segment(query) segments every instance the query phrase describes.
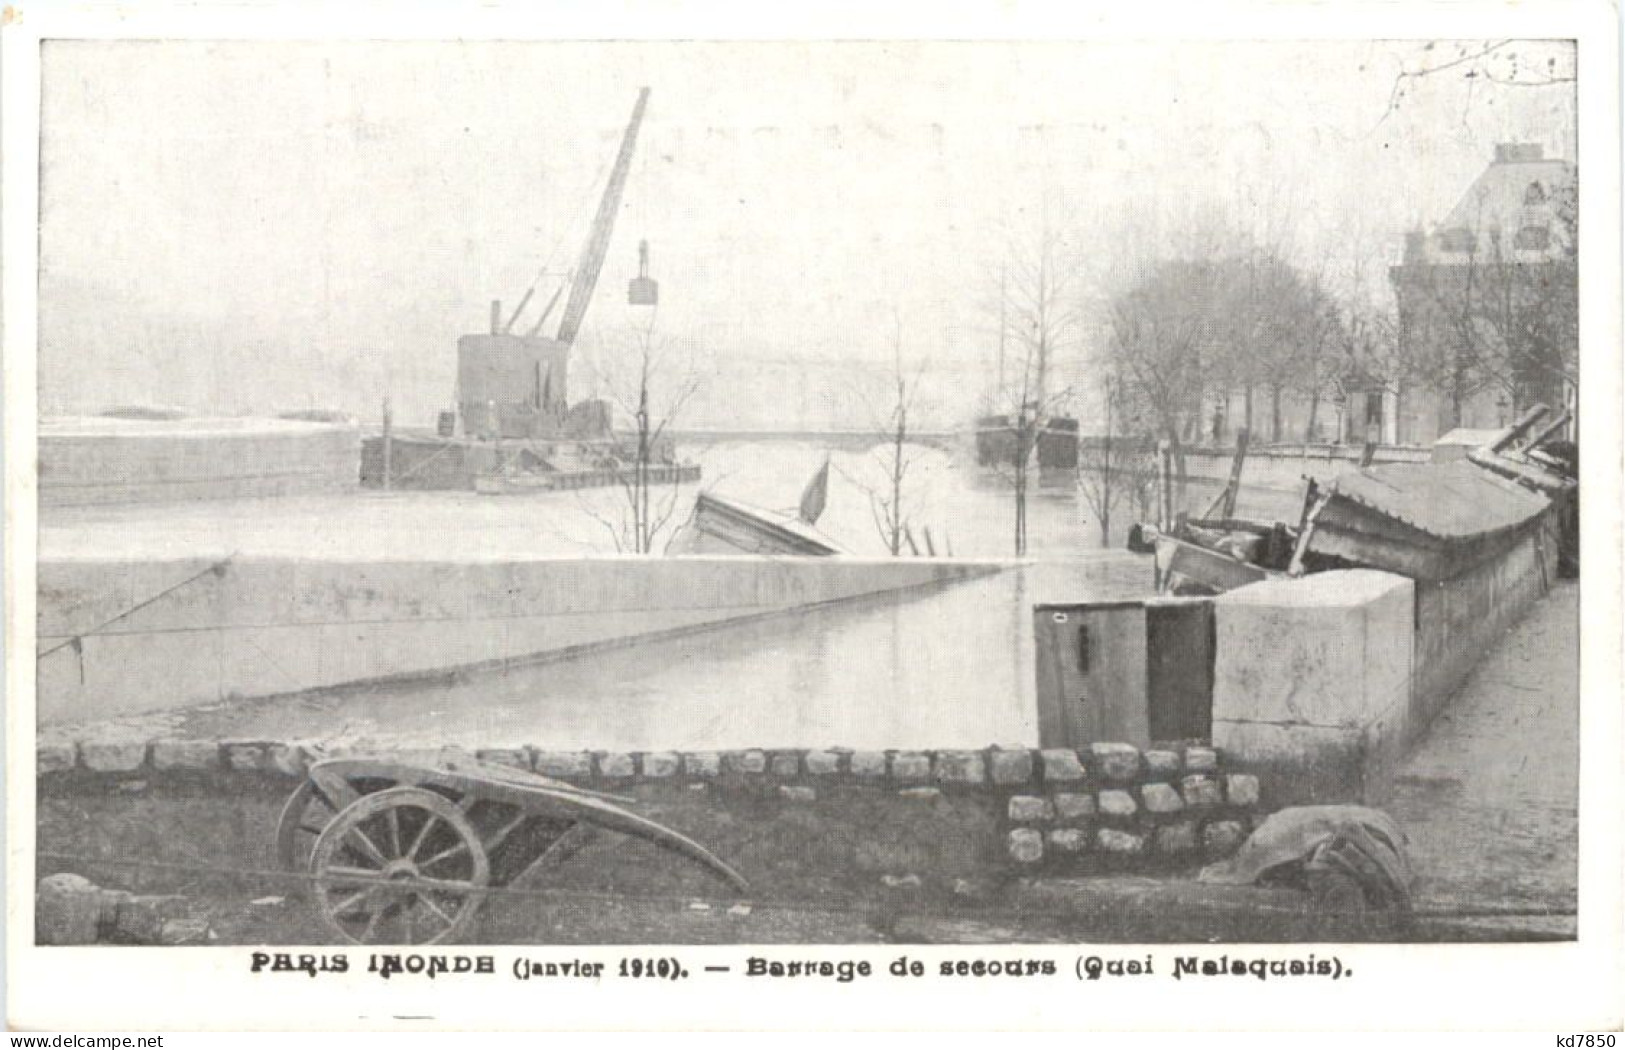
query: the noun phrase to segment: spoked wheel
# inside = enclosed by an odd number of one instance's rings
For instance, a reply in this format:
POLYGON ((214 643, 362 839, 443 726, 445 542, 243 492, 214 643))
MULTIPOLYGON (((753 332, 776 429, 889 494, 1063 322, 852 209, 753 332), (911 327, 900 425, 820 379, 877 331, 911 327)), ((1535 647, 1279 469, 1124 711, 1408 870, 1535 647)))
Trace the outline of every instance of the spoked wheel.
POLYGON ((303 873, 307 871, 316 839, 335 815, 339 807, 320 790, 312 780, 306 779, 284 804, 278 824, 276 845, 278 862, 284 870, 303 873))
POLYGON ((428 944, 452 939, 467 929, 477 913, 489 880, 489 862, 478 833, 460 809, 443 796, 421 788, 397 787, 366 795, 342 810, 319 834, 310 861, 318 905, 328 925, 349 941, 360 943, 428 944))

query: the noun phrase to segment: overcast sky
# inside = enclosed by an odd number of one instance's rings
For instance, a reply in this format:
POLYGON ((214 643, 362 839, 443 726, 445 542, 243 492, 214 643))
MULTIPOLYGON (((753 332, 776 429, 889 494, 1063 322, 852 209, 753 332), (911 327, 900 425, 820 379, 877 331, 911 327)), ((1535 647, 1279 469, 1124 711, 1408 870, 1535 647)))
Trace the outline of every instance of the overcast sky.
MULTIPOLYGON (((664 336, 698 350, 715 377, 701 415, 723 413, 729 382, 747 391, 753 412, 772 414, 773 383, 758 392, 746 381, 768 369, 890 359, 894 310, 911 355, 930 356, 948 376, 939 408, 959 412, 992 354, 987 309, 1003 253, 1047 201, 1071 217, 1096 279, 1137 250, 1144 230, 1199 208, 1280 241, 1307 263, 1330 259, 1341 276, 1359 272, 1379 294, 1406 229, 1442 218, 1504 140, 1540 142, 1550 154, 1574 159, 1574 100, 1569 88, 1500 89, 1446 76, 1417 83, 1398 111, 1384 118, 1396 72, 1419 57, 1418 42, 917 44, 186 43, 69 41, 45 45, 42 134, 41 381, 46 411, 92 410, 113 402, 152 402, 232 413, 327 405, 372 415, 379 397, 392 393, 403 415, 425 417, 450 400, 457 335, 484 329, 492 297, 514 306, 540 269, 573 266, 639 85, 653 93, 607 264, 581 338, 586 357, 618 345, 632 317, 625 300, 640 237, 650 240, 664 336)), ((1560 45, 1528 45, 1542 60, 1560 45)))

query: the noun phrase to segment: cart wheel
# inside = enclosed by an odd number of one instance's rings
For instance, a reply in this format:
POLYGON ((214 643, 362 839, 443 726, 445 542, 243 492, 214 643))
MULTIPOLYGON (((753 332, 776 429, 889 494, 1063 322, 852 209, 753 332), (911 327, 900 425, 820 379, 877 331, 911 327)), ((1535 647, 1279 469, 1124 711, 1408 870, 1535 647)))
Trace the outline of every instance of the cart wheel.
POLYGON ((480 906, 489 878, 489 862, 477 832, 458 807, 439 794, 418 787, 395 787, 364 796, 342 810, 319 835, 310 862, 318 905, 326 922, 349 942, 423 944, 453 938, 467 928, 480 906))
POLYGON ((308 870, 308 863, 316 839, 327 824, 332 820, 337 808, 316 786, 313 780, 306 779, 291 795, 284 806, 278 823, 276 845, 278 862, 283 870, 302 873, 308 870))

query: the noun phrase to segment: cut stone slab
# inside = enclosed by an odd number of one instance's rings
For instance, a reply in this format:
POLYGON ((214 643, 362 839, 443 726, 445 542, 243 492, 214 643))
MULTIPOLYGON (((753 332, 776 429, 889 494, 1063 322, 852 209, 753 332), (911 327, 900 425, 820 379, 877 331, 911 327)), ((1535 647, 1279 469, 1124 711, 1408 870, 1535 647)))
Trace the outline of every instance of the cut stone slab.
POLYGON ((1102 850, 1109 853, 1121 855, 1133 855, 1143 852, 1145 845, 1144 837, 1112 828, 1102 828, 1097 831, 1097 842, 1102 850))
POLYGON ((60 744, 42 744, 36 748, 36 770, 38 774, 64 771, 74 768, 76 760, 76 746, 70 742, 60 744))
POLYGON ((890 770, 892 778, 899 781, 924 781, 930 779, 930 758, 922 752, 899 752, 891 757, 890 770))
POLYGON ((767 768, 767 757, 764 751, 755 749, 740 751, 731 751, 724 754, 724 765, 728 771, 739 774, 763 774, 767 768))
POLYGON ((856 751, 851 755, 850 768, 852 774, 859 777, 878 778, 886 776, 888 761, 885 753, 877 751, 856 751))
POLYGON ((1185 808, 1185 804, 1178 791, 1171 784, 1161 783, 1145 784, 1141 789, 1141 799, 1147 811, 1158 814, 1166 814, 1179 812, 1185 808))
POLYGON ((1199 774, 1184 777, 1182 781, 1181 792, 1187 806, 1193 808, 1209 808, 1221 805, 1223 801, 1220 791, 1219 783, 1211 776, 1199 774))
POLYGON ((1005 785, 1026 784, 1032 779, 1034 768, 1032 753, 1028 750, 995 750, 990 753, 989 759, 991 778, 995 784, 1005 785))
POLYGON ((1075 820, 1095 816, 1097 809, 1094 795, 1083 793, 1068 793, 1062 792, 1053 796, 1054 805, 1057 818, 1063 820, 1075 820))
POLYGON ((673 752, 662 751, 645 753, 641 757, 641 767, 642 775, 649 778, 668 778, 676 775, 681 767, 681 760, 679 755, 673 752))
POLYGON ((1139 748, 1123 743, 1096 743, 1090 745, 1093 766, 1101 776, 1110 781, 1127 782, 1135 780, 1140 775, 1141 759, 1139 748))
POLYGON ((938 782, 945 783, 974 784, 983 783, 986 777, 984 758, 980 751, 943 751, 936 754, 935 775, 938 782))
POLYGON ((79 758, 87 769, 97 772, 128 772, 140 769, 145 762, 148 748, 145 741, 138 743, 84 742, 79 745, 79 758))
POLYGON ((788 801, 803 803, 816 801, 817 796, 815 790, 811 787, 796 785, 779 785, 778 792, 780 796, 788 801))
POLYGON ((942 794, 940 788, 926 786, 899 789, 898 794, 900 798, 924 801, 932 801, 941 798, 942 794))
POLYGON ((1218 767, 1218 754, 1214 749, 1202 747, 1190 747, 1184 751, 1184 770, 1189 773, 1208 773, 1215 772, 1218 767))
POLYGON ((588 752, 537 751, 534 759, 536 772, 546 776, 566 778, 583 778, 590 777, 592 772, 592 755, 588 752))
POLYGON ((1154 780, 1172 780, 1180 774, 1182 766, 1180 752, 1168 750, 1146 750, 1144 754, 1147 778, 1154 780))
POLYGON ((1019 864, 1034 864, 1041 860, 1044 852, 1043 837, 1038 831, 1031 829, 1015 829, 1010 832, 1008 838, 1008 851, 1011 858, 1019 864))
POLYGON ((836 774, 839 768, 839 754, 833 751, 821 750, 807 752, 804 758, 807 773, 812 776, 828 776, 836 774))
POLYGON ((1046 783, 1063 783, 1080 781, 1086 778, 1086 770, 1075 751, 1068 749, 1046 749, 1040 752, 1043 766, 1043 776, 1046 783))
POLYGON ((159 740, 152 743, 151 760, 154 768, 158 770, 214 770, 220 765, 220 750, 216 741, 202 740, 159 740))
POLYGON ((623 779, 635 776, 636 768, 633 755, 626 753, 603 753, 598 756, 598 770, 600 775, 606 778, 623 779))
POLYGON ((1116 789, 1106 789, 1099 792, 1097 805, 1101 814, 1121 818, 1132 817, 1138 810, 1138 806, 1133 797, 1128 791, 1116 789))
POLYGON ((715 777, 720 773, 721 757, 718 752, 690 752, 683 754, 682 759, 683 770, 686 775, 692 777, 715 777))
POLYGON ((773 776, 786 779, 798 777, 801 771, 801 755, 797 752, 778 752, 771 755, 769 767, 773 776))
POLYGON ((1058 852, 1067 853, 1077 853, 1087 851, 1091 840, 1089 833, 1084 830, 1075 828, 1062 828, 1052 830, 1046 835, 1048 846, 1058 852))
POLYGON ((1028 822, 1045 821, 1053 818, 1055 811, 1050 801, 1044 797, 1016 795, 1010 798, 1007 807, 1008 819, 1018 822, 1028 822))
POLYGON ((1255 806, 1259 801, 1260 795, 1259 778, 1249 774, 1231 774, 1224 777, 1226 797, 1231 805, 1241 807, 1255 806))

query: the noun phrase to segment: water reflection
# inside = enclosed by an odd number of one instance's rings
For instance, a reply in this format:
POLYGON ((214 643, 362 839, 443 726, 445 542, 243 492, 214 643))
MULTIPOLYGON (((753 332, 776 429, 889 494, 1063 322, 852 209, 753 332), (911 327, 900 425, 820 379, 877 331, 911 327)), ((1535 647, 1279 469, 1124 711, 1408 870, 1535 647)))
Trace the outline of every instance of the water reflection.
POLYGON ((705 749, 839 745, 862 748, 1036 745, 1031 606, 1039 602, 1118 599, 1148 592, 1151 574, 1148 560, 1119 552, 1010 568, 994 576, 900 596, 883 596, 767 617, 685 636, 475 676, 457 684, 343 691, 291 705, 273 700, 186 715, 181 735, 202 737, 277 738, 300 735, 343 743, 367 742, 411 747, 529 745, 552 749, 705 749))

